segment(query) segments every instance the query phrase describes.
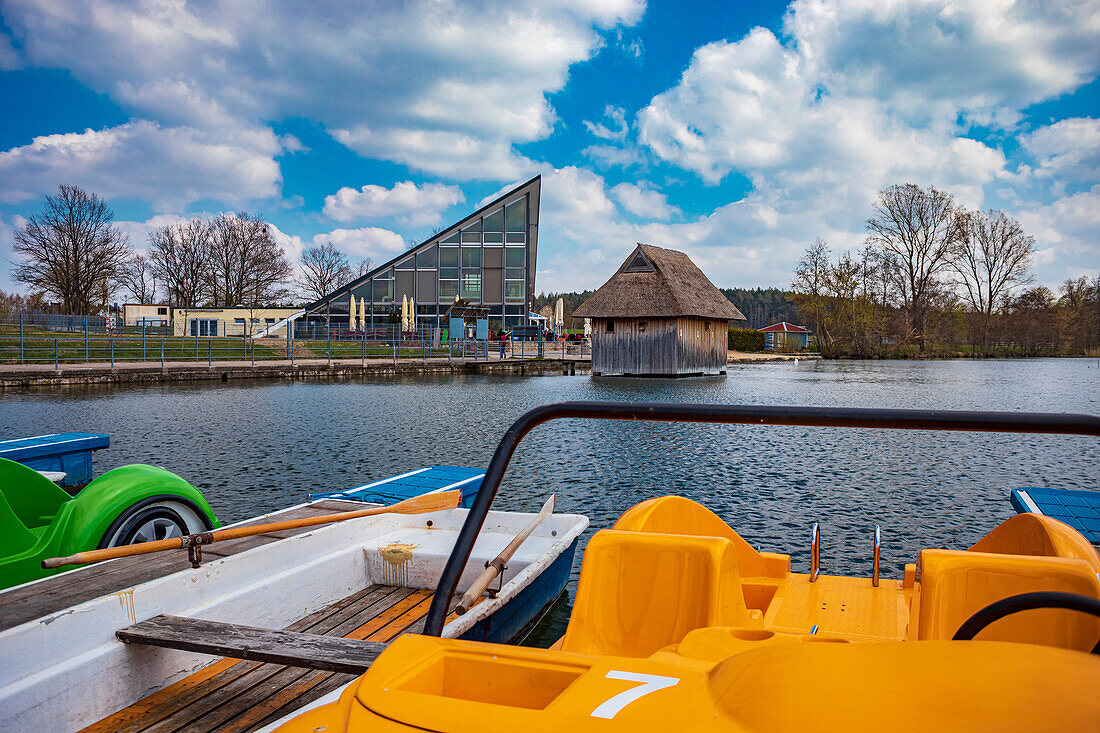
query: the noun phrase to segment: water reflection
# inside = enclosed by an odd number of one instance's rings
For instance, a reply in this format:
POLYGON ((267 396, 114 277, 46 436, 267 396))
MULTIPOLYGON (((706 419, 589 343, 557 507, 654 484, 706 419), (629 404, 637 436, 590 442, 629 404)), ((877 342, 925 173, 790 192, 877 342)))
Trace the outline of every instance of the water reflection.
MULTIPOLYGON (((1100 372, 1094 360, 1044 360, 889 362, 810 362, 733 366, 727 379, 661 380, 594 379, 586 376, 513 378, 461 376, 320 382, 274 382, 78 388, 0 395, 0 430, 9 437, 72 430, 111 433, 113 447, 96 458, 96 472, 124 463, 148 462, 174 470, 201 487, 223 520, 236 520, 302 501, 308 491, 338 489, 431 464, 486 465, 504 429, 524 410, 549 402, 574 399, 1057 411, 1100 413, 1100 372)), ((550 492, 557 492, 559 510, 589 514, 593 530, 611 525, 622 511, 645 498, 674 492, 701 501, 724 517, 751 543, 764 550, 790 552, 795 569, 807 569, 810 523, 823 525, 822 563, 826 572, 870 573, 873 525, 883 526, 883 574, 896 577, 922 546, 966 547, 1011 512, 1007 494, 1012 487, 1034 485, 1095 489, 1100 450, 1096 439, 1006 435, 564 420, 539 427, 523 442, 506 477, 498 507, 533 511, 550 492)), ((559 609, 539 638, 544 641, 559 633, 567 613, 559 609)))

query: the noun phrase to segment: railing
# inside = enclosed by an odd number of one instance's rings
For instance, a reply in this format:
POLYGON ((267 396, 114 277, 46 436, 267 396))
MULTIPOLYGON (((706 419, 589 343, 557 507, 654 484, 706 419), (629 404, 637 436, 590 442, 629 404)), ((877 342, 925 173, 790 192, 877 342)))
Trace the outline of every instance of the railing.
POLYGON ((986 412, 855 408, 783 407, 740 405, 661 404, 598 402, 565 402, 539 407, 524 414, 505 432, 490 462, 478 493, 463 525, 435 590, 426 619, 424 635, 440 636, 457 586, 513 454, 521 440, 536 426, 556 419, 569 418, 736 424, 890 429, 976 431, 1022 433, 1100 435, 1100 417, 1079 414, 986 412))

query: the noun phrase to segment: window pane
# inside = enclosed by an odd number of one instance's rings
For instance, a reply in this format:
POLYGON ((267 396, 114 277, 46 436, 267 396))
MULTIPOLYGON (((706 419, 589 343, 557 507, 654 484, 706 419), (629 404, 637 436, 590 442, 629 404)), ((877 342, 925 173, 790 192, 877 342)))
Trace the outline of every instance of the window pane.
POLYGON ((520 280, 518 281, 506 281, 505 296, 507 302, 523 301, 524 297, 524 282, 520 280))
POLYGON ((500 209, 484 217, 484 230, 487 232, 500 232, 504 231, 504 209, 500 209))
POLYGON ((442 243, 457 243, 459 240, 459 233, 457 230, 444 239, 441 240, 442 243))
POLYGON ((456 247, 441 247, 439 251, 439 267, 459 267, 459 249, 456 247))
POLYGON ((385 280, 375 279, 372 284, 372 299, 375 303, 390 302, 393 300, 393 280, 385 280))
POLYGON ((480 247, 473 248, 469 247, 463 247, 461 258, 463 267, 481 267, 481 251, 480 247))
POLYGON ((526 231, 526 197, 525 197, 508 206, 506 210, 506 221, 507 231, 514 232, 521 232, 526 231))
POLYGON ((480 272, 473 272, 471 273, 464 273, 462 279, 462 298, 472 300, 481 301, 481 289, 482 277, 480 272))
POLYGON ((482 299, 483 303, 501 303, 503 299, 503 272, 499 269, 492 269, 486 268, 484 271, 483 291, 483 295, 482 299))
POLYGON ((478 219, 463 228, 462 232, 482 232, 482 223, 481 219, 478 219))
POLYGON ((434 303, 437 297, 436 272, 417 272, 417 302, 423 302, 434 303))
POLYGON ((492 243, 499 244, 503 242, 504 234, 497 232, 495 233, 491 232, 487 232, 483 234, 483 241, 486 243, 492 243))
POLYGON ((439 269, 439 277, 442 279, 459 279, 459 267, 446 267, 439 269))
POLYGON ((462 243, 476 243, 480 244, 481 240, 481 232, 462 232, 462 243))
POLYGON ((483 267, 503 267, 503 250, 499 247, 486 247, 483 252, 483 267))
POLYGON ((520 267, 524 266, 525 250, 527 248, 515 247, 506 247, 506 258, 505 265, 511 267, 520 267))
POLYGON ((396 269, 405 269, 403 270, 413 269, 414 265, 414 258, 410 256, 396 265, 396 269))
POLYGON ((401 300, 402 296, 409 297, 413 297, 414 293, 414 277, 415 273, 410 271, 398 272, 396 280, 395 302, 401 300))
POLYGON ((506 278, 509 279, 523 280, 525 276, 525 272, 523 268, 507 268, 506 278))
POLYGON ((506 234, 506 243, 517 243, 522 244, 526 242, 526 237, 525 233, 516 233, 510 232, 506 234))
POLYGON ((439 280, 439 303, 449 303, 453 302, 458 294, 458 280, 439 280))
POLYGON ((433 245, 433 246, 421 252, 417 256, 417 268, 433 268, 437 267, 438 256, 437 247, 433 245))

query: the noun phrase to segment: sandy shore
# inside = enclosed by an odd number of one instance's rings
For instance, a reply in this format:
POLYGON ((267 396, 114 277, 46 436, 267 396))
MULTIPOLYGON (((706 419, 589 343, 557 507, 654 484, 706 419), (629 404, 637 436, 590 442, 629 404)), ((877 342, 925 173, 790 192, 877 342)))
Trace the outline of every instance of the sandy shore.
POLYGON ((743 352, 727 351, 727 363, 741 363, 774 362, 804 360, 818 360, 822 358, 819 354, 786 354, 764 353, 749 353, 743 352))

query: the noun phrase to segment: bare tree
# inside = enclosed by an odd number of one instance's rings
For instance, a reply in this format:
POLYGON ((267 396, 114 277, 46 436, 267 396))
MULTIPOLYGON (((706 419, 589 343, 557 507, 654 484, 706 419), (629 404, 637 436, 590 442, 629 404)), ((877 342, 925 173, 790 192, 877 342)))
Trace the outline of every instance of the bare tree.
POLYGON ((221 307, 251 307, 264 306, 289 297, 285 286, 293 271, 283 250, 276 242, 266 221, 261 216, 239 213, 221 215, 211 222, 209 269, 210 295, 213 305, 221 307))
POLYGON ((131 252, 128 240, 113 223, 113 212, 102 199, 75 186, 61 185, 56 196, 46 196, 43 211, 33 216, 14 233, 12 251, 19 259, 13 271, 13 278, 60 300, 66 313, 91 313, 106 302, 104 293, 109 294, 131 252))
POLYGON ((933 187, 926 190, 911 183, 882 189, 873 208, 873 216, 866 222, 869 243, 882 249, 891 255, 889 262, 893 268, 892 279, 902 299, 908 325, 924 348, 931 301, 938 291, 940 273, 948 266, 950 250, 956 234, 953 196, 933 187))
POLYGON ((188 222, 169 225, 149 233, 149 257, 152 273, 164 286, 170 307, 188 309, 201 306, 207 297, 208 289, 208 266, 210 243, 210 226, 198 218, 188 222))
POLYGON ((299 289, 311 300, 319 300, 354 279, 354 272, 348 262, 347 256, 333 245, 330 240, 320 244, 303 249, 300 259, 301 274, 297 281, 299 289))
POLYGON ((995 308, 1018 286, 1030 282, 1030 270, 1035 239, 1024 232, 1019 222, 1007 216, 1003 211, 991 211, 987 213, 979 211, 961 211, 956 214, 956 236, 951 248, 950 262, 965 301, 972 310, 974 324, 972 339, 982 348, 988 345, 990 326, 995 308))
POLYGON ((827 317, 829 310, 829 280, 831 268, 830 250, 825 240, 817 238, 803 255, 796 268, 796 275, 791 287, 795 294, 790 297, 796 305, 800 314, 809 321, 823 355, 831 355, 834 340, 829 328, 827 317))
POLYGON ((125 264, 120 273, 119 277, 120 283, 134 300, 138 303, 151 304, 156 301, 158 286, 152 262, 146 255, 134 254, 125 264))
POLYGON ((373 261, 371 258, 367 258, 352 266, 352 280, 358 279, 364 276, 373 269, 373 261))

